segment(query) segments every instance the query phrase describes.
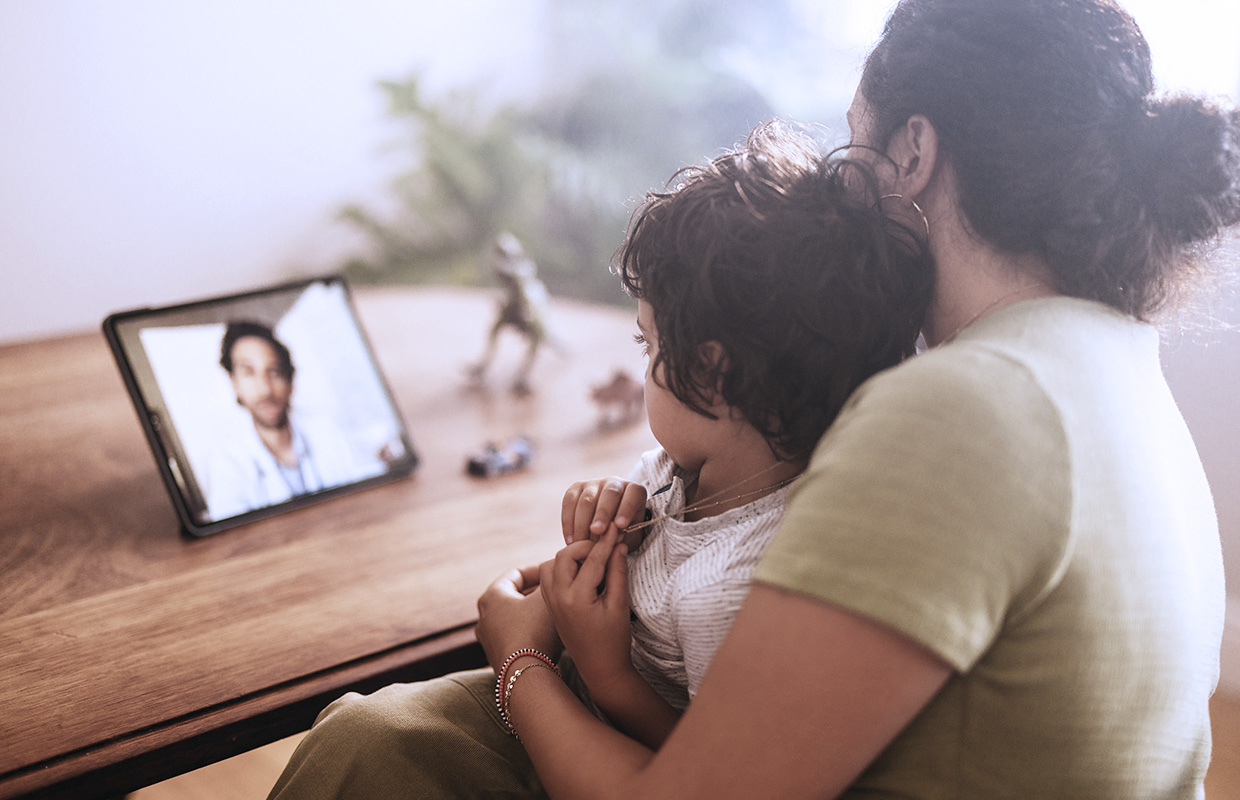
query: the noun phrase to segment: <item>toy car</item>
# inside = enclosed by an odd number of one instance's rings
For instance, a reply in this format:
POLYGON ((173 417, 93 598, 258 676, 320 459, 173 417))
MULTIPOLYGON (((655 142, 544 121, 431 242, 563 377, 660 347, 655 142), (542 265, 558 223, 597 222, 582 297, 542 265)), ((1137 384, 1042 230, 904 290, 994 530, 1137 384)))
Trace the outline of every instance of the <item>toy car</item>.
POLYGON ((533 460, 533 446, 529 439, 522 437, 514 437, 500 447, 489 441, 481 451, 468 458, 466 470, 469 475, 480 477, 492 477, 521 470, 529 466, 533 460))

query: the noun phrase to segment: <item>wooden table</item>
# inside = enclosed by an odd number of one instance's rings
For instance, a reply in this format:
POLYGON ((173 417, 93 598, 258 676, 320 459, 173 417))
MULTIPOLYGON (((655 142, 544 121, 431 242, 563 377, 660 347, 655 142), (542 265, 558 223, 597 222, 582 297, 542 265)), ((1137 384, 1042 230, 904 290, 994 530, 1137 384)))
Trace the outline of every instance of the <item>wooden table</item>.
POLYGON ((508 338, 484 388, 468 386, 463 368, 482 351, 498 296, 473 289, 366 289, 355 291, 360 315, 423 461, 413 477, 198 540, 183 537, 104 339, 96 333, 0 347, 0 797, 112 797, 303 730, 326 703, 348 689, 370 690, 395 680, 412 680, 482 663, 472 632, 476 597, 489 581, 511 566, 544 560, 559 547, 559 500, 571 480, 627 472, 641 451, 655 444, 643 419, 620 429, 601 428, 588 391, 622 367, 638 378, 642 368, 632 311, 556 301, 553 322, 567 349, 538 356, 533 397, 516 398, 507 389, 522 343, 508 338), (529 434, 538 448, 533 467, 495 480, 466 477, 464 459, 485 441, 529 434))

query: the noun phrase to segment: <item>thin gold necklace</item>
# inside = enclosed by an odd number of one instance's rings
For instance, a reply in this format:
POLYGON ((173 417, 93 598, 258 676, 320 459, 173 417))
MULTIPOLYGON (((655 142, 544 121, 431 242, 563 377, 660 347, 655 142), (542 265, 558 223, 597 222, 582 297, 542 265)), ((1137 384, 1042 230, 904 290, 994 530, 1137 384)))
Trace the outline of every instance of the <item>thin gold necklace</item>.
POLYGON ((784 463, 778 461, 746 478, 732 484, 702 499, 686 505, 677 510, 630 525, 623 530, 627 533, 640 530, 651 526, 666 519, 717 506, 776 490, 790 484, 800 476, 801 472, 766 486, 721 499, 717 499, 722 495, 773 470, 784 463))
POLYGON ((958 327, 948 336, 939 342, 937 346, 943 346, 953 341, 958 334, 992 310, 1001 303, 1027 291, 1033 289, 1040 288, 1043 284, 1035 283, 1022 286, 997 298, 983 308, 958 327))

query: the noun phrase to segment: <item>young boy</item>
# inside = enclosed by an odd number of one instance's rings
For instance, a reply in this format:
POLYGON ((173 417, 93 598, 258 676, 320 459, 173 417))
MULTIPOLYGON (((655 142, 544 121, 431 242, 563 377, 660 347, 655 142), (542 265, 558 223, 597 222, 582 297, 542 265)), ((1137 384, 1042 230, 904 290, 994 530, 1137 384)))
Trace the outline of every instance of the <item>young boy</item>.
MULTIPOLYGON (((930 288, 931 266, 914 233, 887 219, 865 170, 822 158, 814 141, 773 123, 755 130, 742 148, 676 174, 667 192, 650 195, 635 216, 617 261, 623 284, 638 300, 639 342, 647 348, 646 402, 651 429, 662 447, 644 455, 630 482, 611 478, 575 484, 566 495, 563 514, 566 548, 541 568, 541 590, 583 685, 577 687, 618 729, 657 747, 687 704, 747 591, 750 574, 782 514, 789 484, 855 387, 871 375, 912 353, 930 288)), ((507 699, 521 692, 525 673, 555 666, 546 654, 519 649, 498 671, 476 670, 418 683, 390 685, 369 696, 346 695, 327 708, 298 748, 271 798, 545 796, 525 749, 505 730, 507 699)))
POLYGON ((864 175, 820 157, 813 141, 775 123, 754 130, 744 147, 675 175, 668 192, 650 195, 635 215, 618 261, 623 286, 638 299, 638 340, 647 351, 646 402, 650 427, 661 447, 644 455, 628 481, 613 478, 575 483, 564 498, 563 529, 568 548, 542 568, 541 586, 561 638, 597 710, 616 727, 654 749, 662 743, 692 696, 748 591, 750 577, 782 516, 790 484, 805 466, 812 449, 854 389, 866 378, 912 354, 929 288, 931 265, 907 231, 893 229, 864 185, 864 175), (598 570, 605 565, 606 589, 594 591, 602 575, 583 566, 591 551, 598 570), (610 549, 625 532, 625 546, 610 549))

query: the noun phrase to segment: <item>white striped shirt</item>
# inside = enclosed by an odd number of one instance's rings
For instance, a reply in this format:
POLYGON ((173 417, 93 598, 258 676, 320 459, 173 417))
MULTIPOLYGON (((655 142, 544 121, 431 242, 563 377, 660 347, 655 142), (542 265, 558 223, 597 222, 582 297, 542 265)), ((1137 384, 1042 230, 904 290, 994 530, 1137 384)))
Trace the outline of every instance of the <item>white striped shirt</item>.
MULTIPOLYGON (((775 533, 785 509, 789 488, 785 486, 748 504, 689 523, 672 517, 654 524, 640 547, 629 558, 629 590, 633 615, 631 652, 634 666, 655 691, 677 709, 683 709, 693 697, 708 666, 727 633, 749 589, 755 567, 775 533)), ((686 480, 690 485, 697 477, 677 468, 661 447, 645 453, 629 478, 646 486, 649 496, 648 507, 655 518, 685 507, 686 480)))

